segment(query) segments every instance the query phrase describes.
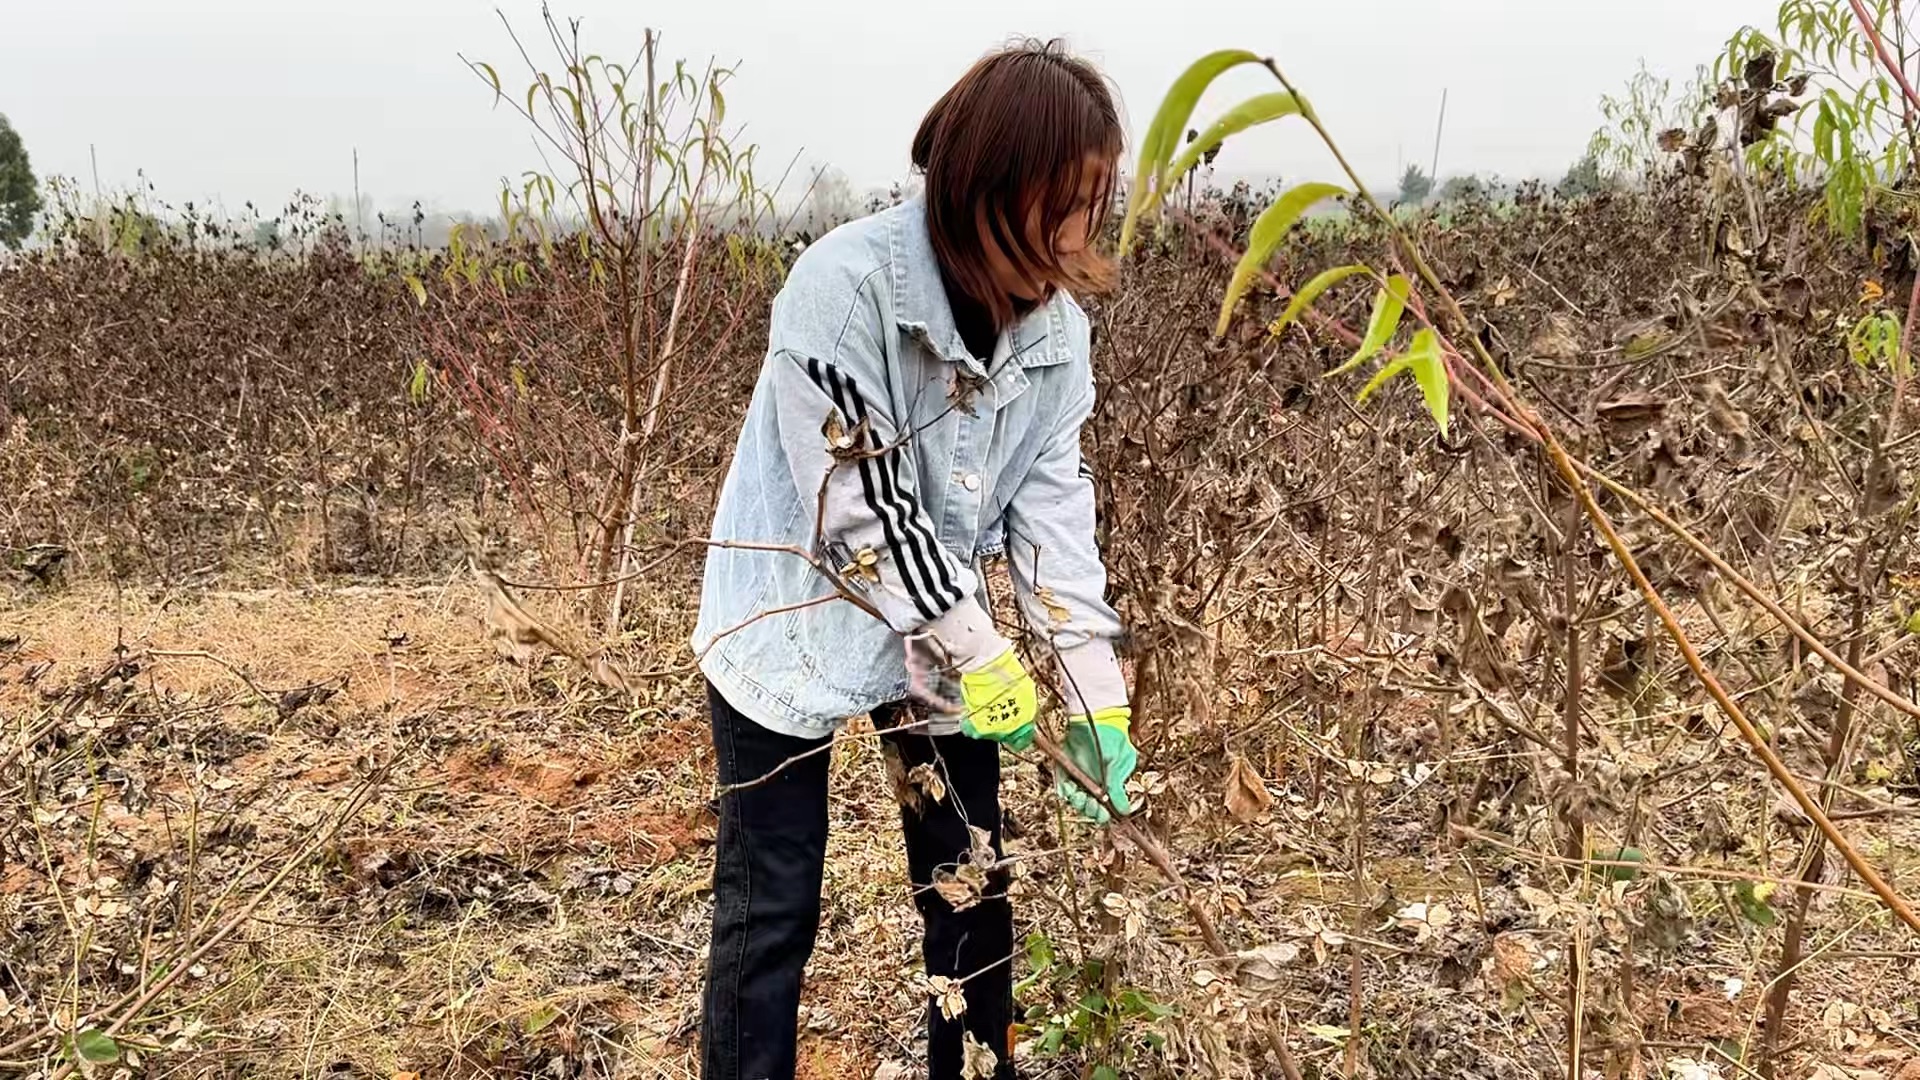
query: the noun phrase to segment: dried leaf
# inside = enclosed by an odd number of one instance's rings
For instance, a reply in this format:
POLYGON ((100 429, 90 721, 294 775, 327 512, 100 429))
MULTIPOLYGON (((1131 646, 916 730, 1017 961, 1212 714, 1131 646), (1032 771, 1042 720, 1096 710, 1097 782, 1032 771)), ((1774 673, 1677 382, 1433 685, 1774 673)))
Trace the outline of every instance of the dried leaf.
POLYGON ((925 797, 919 788, 911 781, 909 772, 903 762, 897 745, 890 740, 881 740, 880 744, 883 762, 894 789, 896 799, 905 808, 917 814, 924 811, 925 797))
POLYGON ((1427 902, 1415 902, 1402 907, 1395 915, 1395 922, 1403 929, 1413 930, 1417 942, 1425 942, 1452 921, 1452 913, 1445 904, 1431 904, 1427 902))
POLYGON ((879 559, 878 553, 869 547, 855 552, 846 565, 838 571, 843 578, 863 580, 873 585, 878 585, 880 580, 877 566, 879 559))
POLYGON ((1050 627, 1056 630, 1065 626, 1071 620, 1071 612, 1057 597, 1050 587, 1041 587, 1035 591, 1035 599, 1047 610, 1050 627))
POLYGON ((1532 986, 1532 974, 1536 965, 1538 948, 1531 938, 1517 933, 1502 933, 1492 940, 1490 954, 1481 967, 1493 986, 1499 990, 1504 1001, 1514 1002, 1532 986))
POLYGON ((971 1032, 966 1032, 963 1045, 962 1080, 991 1080, 997 1071, 999 1060, 993 1050, 975 1038, 971 1032))
POLYGON ((1272 798, 1259 775, 1248 765, 1243 757, 1235 755, 1232 759, 1226 784, 1225 800, 1229 811, 1235 819, 1243 823, 1250 823, 1271 807, 1272 798))
POLYGON ((1730 438, 1745 438, 1750 432, 1750 419, 1747 413, 1741 410, 1734 404, 1724 386, 1716 380, 1708 383, 1706 390, 1708 401, 1708 419, 1715 431, 1730 438))
POLYGON ((988 830, 975 826, 968 825, 972 844, 967 856, 969 865, 976 867, 983 871, 991 871, 996 867, 998 860, 993 847, 991 834, 988 830))
POLYGON ((965 1013, 967 1007, 963 991, 964 985, 963 981, 943 976, 934 975, 926 977, 929 991, 937 1003, 943 1017, 949 1020, 957 1019, 965 1013))
POLYGON ((846 461, 859 458, 866 450, 870 429, 868 420, 864 418, 852 429, 847 428, 839 411, 834 409, 829 411, 822 427, 828 453, 836 461, 846 461))
POLYGON ((931 763, 920 763, 912 767, 907 773, 906 778, 908 782, 921 791, 935 803, 943 801, 946 793, 945 782, 943 778, 931 763))
POLYGON ((953 409, 970 417, 977 417, 978 413, 975 407, 975 397, 986 384, 988 379, 957 368, 950 380, 948 391, 948 402, 953 409))
MULTIPOLYGON (((1581 347, 1575 335, 1574 325, 1563 315, 1556 313, 1550 315, 1528 345, 1531 356, 1547 360, 1568 361, 1576 359, 1581 355, 1581 347)), ((1632 356, 1632 350, 1630 345, 1628 352, 1632 356)))
POLYGON ((630 679, 622 668, 605 657, 601 656, 594 659, 592 667, 593 673, 597 682, 604 686, 629 693, 638 693, 640 688, 638 683, 630 679))
POLYGON ((1667 405, 1667 399, 1658 395, 1644 392, 1635 392, 1600 404, 1596 408, 1597 417, 1609 426, 1621 428, 1629 432, 1643 430, 1660 419, 1667 405))
POLYGON ((1102 897, 1101 906, 1108 915, 1121 922, 1121 932, 1126 940, 1133 940, 1138 938, 1144 929, 1146 912, 1144 902, 1132 900, 1117 892, 1109 892, 1102 897))
POLYGON ((984 872, 972 865, 961 865, 954 871, 950 872, 942 868, 934 870, 932 888, 957 912, 965 911, 981 902, 986 881, 984 872))
POLYGON ((1299 958, 1302 951, 1298 945, 1282 942, 1236 953, 1235 957, 1241 982, 1256 993, 1277 989, 1285 979, 1284 969, 1294 964, 1299 958))
POLYGON ((517 601, 497 574, 476 565, 472 570, 486 598, 485 622, 488 638, 499 653, 524 666, 532 661, 542 646, 568 656, 586 666, 583 652, 546 624, 526 611, 517 601))

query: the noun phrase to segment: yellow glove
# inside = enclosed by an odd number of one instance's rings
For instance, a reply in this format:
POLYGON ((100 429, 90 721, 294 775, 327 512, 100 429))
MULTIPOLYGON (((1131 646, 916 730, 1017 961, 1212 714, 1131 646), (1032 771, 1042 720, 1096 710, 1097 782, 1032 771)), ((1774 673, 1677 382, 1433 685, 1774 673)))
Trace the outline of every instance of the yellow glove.
POLYGON ((1037 687, 1010 646, 1002 653, 976 669, 962 672, 960 679, 962 702, 965 712, 961 729, 968 736, 996 741, 1015 750, 1026 750, 1034 740, 1037 705, 1037 687))

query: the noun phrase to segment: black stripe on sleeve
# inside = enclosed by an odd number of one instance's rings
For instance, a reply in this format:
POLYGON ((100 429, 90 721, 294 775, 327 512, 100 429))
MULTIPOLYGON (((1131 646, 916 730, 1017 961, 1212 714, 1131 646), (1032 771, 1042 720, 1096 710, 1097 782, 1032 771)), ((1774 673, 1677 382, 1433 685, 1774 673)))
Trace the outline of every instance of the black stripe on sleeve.
MULTIPOLYGON (((942 609, 962 599, 963 593, 954 580, 946 561, 940 557, 940 547, 929 529, 912 492, 898 482, 896 467, 902 455, 896 450, 889 452, 879 471, 883 498, 890 499, 901 514, 901 525, 918 563, 922 543, 940 581, 936 584, 924 565, 919 563, 927 588, 938 596, 946 598, 942 609), (919 534, 918 541, 912 535, 916 530, 919 534)), ((867 417, 864 401, 855 392, 852 396, 857 413, 855 424, 867 417)), ((870 429, 873 448, 880 449, 879 433, 870 429)))
MULTIPOLYGON (((869 508, 880 521, 887 545, 895 563, 901 570, 901 577, 910 598, 925 619, 934 620, 942 612, 930 603, 922 587, 913 580, 893 518, 882 504, 872 474, 872 460, 863 456, 857 464, 865 500, 869 508)), ((831 396, 845 421, 856 426, 859 421, 848 407, 845 396, 849 391, 863 419, 865 411, 857 390, 850 388, 843 389, 841 380, 831 367, 823 367, 817 359, 809 358, 807 362, 808 375, 822 392, 831 396)), ((915 563, 921 562, 920 552, 915 547, 912 552, 915 563)), ((914 542, 910 535, 905 538, 910 547, 914 542)), ((924 578, 925 570, 922 565, 921 572, 924 578)))

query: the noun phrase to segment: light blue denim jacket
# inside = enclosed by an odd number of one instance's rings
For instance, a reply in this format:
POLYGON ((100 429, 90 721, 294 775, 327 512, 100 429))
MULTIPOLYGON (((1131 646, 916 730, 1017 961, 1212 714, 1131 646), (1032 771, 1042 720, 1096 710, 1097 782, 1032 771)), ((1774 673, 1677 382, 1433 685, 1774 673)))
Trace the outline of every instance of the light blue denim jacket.
POLYGON ((1094 541, 1094 489, 1081 457, 1080 432, 1093 407, 1089 319, 1069 296, 1060 292, 1001 335, 992 360, 984 365, 963 345, 944 290, 921 202, 914 200, 830 232, 799 256, 773 306, 768 350, 718 502, 712 538, 815 550, 816 514, 823 516, 818 557, 834 569, 867 562, 872 573, 846 576, 885 617, 884 624, 844 600, 796 608, 834 589, 809 563, 791 552, 711 546, 693 644, 707 677, 735 709, 770 729, 807 738, 828 734, 845 719, 908 696, 907 636, 926 631, 957 661, 1007 645, 992 626, 978 564, 1005 553, 1024 620, 1039 644, 1028 655, 1051 658, 1078 714, 1125 703, 1126 689, 1112 650, 1119 620, 1103 598, 1107 576, 1094 541), (853 457, 843 452, 851 438, 882 454, 853 457), (842 461, 829 450, 833 431, 843 438, 842 461))

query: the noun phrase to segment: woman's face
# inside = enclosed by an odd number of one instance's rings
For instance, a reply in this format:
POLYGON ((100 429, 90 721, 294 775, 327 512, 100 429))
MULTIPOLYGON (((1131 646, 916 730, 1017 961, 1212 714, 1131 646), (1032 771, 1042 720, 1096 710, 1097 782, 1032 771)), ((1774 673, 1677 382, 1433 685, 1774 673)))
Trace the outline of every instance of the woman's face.
MULTIPOLYGON (((1041 201, 1036 199, 1029 208, 1024 225, 1026 242, 1035 250, 1048 251, 1061 262, 1068 263, 1091 245, 1097 235, 1099 224, 1092 219, 1111 176, 1111 163, 1102 157, 1090 156, 1082 165, 1078 187, 1068 213, 1052 237, 1044 236, 1041 201)), ((980 214, 980 226, 989 269, 996 283, 1007 295, 1026 301, 1037 301, 1045 298, 1051 285, 1029 268, 1018 266, 993 238, 983 207, 980 214)))

